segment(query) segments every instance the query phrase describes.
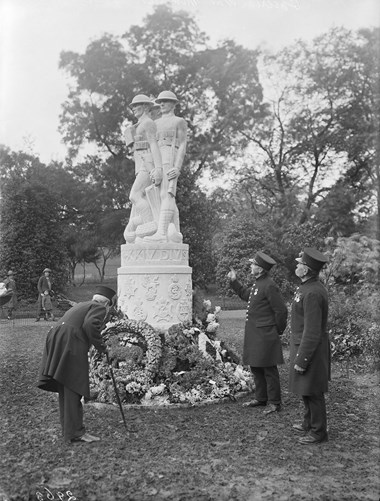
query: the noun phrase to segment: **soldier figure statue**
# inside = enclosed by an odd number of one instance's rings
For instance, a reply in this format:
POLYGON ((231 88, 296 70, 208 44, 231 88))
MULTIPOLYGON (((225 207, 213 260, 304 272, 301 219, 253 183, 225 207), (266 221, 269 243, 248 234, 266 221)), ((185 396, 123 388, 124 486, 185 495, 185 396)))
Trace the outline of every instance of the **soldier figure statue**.
POLYGON ((124 232, 124 237, 127 243, 134 243, 137 239, 141 239, 149 235, 155 234, 157 230, 157 223, 154 219, 151 207, 147 199, 145 190, 153 184, 159 186, 162 180, 162 166, 160 150, 157 143, 156 136, 157 133, 156 124, 149 115, 150 110, 154 103, 145 95, 141 94, 134 97, 130 105, 131 108, 138 121, 136 125, 130 125, 124 129, 123 133, 127 146, 134 144, 134 151, 135 171, 136 177, 129 196, 132 206, 130 218, 124 232))
POLYGON ((172 242, 182 243, 182 236, 179 225, 179 214, 175 199, 178 179, 184 159, 186 150, 187 132, 187 125, 185 120, 175 115, 174 110, 178 100, 174 93, 170 91, 163 91, 159 95, 155 102, 160 105, 161 117, 156 120, 157 132, 157 141, 160 151, 162 160, 163 176, 160 191, 160 198, 161 202, 158 220, 158 227, 155 234, 145 237, 143 241, 155 242, 159 243, 172 242))

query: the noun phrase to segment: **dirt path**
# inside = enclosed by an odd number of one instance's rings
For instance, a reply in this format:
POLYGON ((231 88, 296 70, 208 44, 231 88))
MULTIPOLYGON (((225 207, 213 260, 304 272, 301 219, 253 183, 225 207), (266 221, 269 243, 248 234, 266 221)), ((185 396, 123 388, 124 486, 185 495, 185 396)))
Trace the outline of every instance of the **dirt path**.
MULTIPOLYGON (((34 386, 44 340, 49 326, 41 323, 32 325, 8 327, 0 325, 0 501, 14 501, 44 499, 70 498, 69 492, 79 501, 171 500, 176 501, 285 500, 379 500, 379 388, 377 375, 358 375, 335 368, 328 398, 330 441, 326 444, 306 447, 298 445, 291 431, 292 423, 300 419, 302 408, 298 398, 284 391, 284 408, 281 413, 264 418, 260 410, 242 408, 240 402, 183 409, 126 409, 127 420, 135 431, 125 434, 117 408, 100 409, 87 405, 85 409, 85 421, 89 431, 102 437, 99 444, 66 446, 61 443, 58 419, 58 408, 55 395, 40 391, 34 386)), ((281 369, 283 388, 287 387, 287 366, 281 369)))

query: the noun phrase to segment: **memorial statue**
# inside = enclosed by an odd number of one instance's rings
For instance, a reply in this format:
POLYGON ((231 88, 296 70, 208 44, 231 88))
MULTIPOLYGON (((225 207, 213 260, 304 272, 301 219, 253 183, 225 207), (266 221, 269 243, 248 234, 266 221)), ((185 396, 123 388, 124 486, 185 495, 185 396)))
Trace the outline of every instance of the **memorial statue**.
POLYGON ((173 242, 182 243, 182 235, 180 231, 178 210, 175 199, 177 187, 177 183, 186 152, 187 132, 187 125, 184 119, 175 115, 174 110, 178 100, 174 93, 170 91, 163 91, 159 95, 155 102, 160 105, 161 117, 155 121, 157 129, 157 141, 161 156, 163 173, 162 182, 160 188, 160 208, 158 216, 158 225, 157 230, 153 235, 145 236, 144 241, 161 243, 168 242, 173 242))
POLYGON ((157 223, 153 215, 151 206, 147 198, 147 188, 160 185, 162 180, 163 175, 161 155, 156 137, 157 133, 156 123, 149 115, 151 109, 154 104, 148 96, 141 94, 134 97, 130 105, 131 109, 138 120, 137 124, 125 126, 123 122, 123 135, 127 146, 133 145, 134 151, 135 171, 136 177, 130 192, 129 198, 132 203, 131 215, 124 232, 124 237, 127 243, 132 243, 147 236, 155 234, 158 228, 157 223))

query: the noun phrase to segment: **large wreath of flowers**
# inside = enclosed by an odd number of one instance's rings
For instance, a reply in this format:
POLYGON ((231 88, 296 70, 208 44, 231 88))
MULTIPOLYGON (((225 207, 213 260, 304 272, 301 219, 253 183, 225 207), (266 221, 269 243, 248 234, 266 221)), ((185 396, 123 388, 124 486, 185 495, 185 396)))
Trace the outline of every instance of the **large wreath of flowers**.
MULTIPOLYGON (((239 357, 220 340, 216 338, 219 308, 212 310, 210 301, 203 301, 200 314, 194 316, 192 323, 174 325, 166 332, 158 332, 145 322, 125 319, 108 324, 102 334, 107 346, 115 379, 122 402, 131 404, 152 405, 166 405, 178 403, 194 404, 199 402, 227 397, 234 399, 237 393, 252 390, 251 374, 239 364, 239 357)), ((100 402, 115 402, 116 398, 106 359, 93 351, 90 358, 90 382, 92 391, 100 402)))

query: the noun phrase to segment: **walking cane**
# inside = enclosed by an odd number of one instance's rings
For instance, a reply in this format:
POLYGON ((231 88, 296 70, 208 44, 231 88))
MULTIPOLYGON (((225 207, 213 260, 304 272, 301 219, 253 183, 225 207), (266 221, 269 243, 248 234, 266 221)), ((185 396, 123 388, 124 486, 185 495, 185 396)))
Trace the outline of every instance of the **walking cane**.
POLYGON ((105 352, 106 356, 107 362, 113 383, 114 389, 116 396, 118 404, 123 420, 124 425, 126 430, 128 431, 128 430, 124 413, 122 406, 121 400, 119 394, 114 376, 111 364, 108 353, 108 351, 105 352))

